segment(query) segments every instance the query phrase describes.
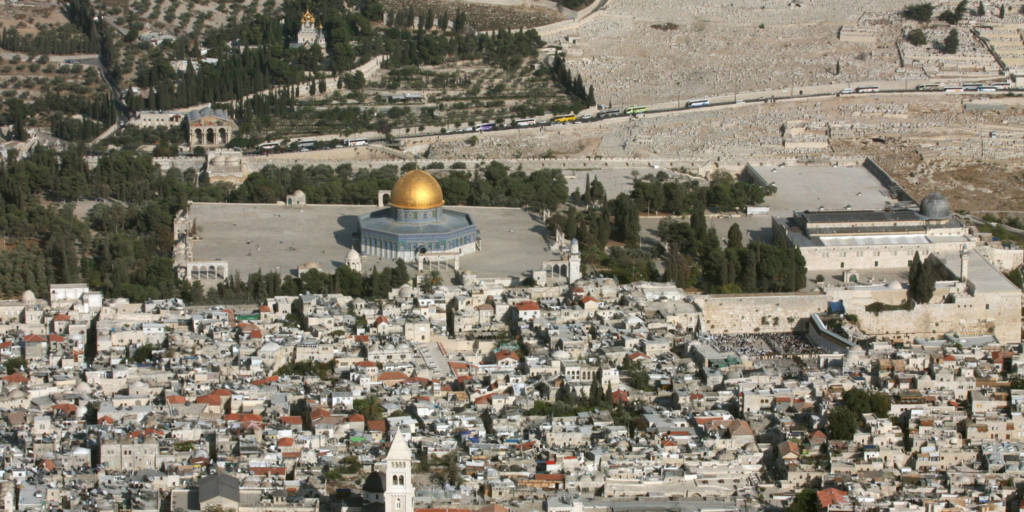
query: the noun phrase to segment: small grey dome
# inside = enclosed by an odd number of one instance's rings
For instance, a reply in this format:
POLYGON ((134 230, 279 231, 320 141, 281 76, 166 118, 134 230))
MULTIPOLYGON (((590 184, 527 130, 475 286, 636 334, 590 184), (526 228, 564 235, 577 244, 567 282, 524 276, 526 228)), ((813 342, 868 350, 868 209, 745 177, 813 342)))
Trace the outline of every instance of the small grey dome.
POLYGON ((952 212, 949 202, 944 196, 936 192, 925 197, 921 202, 920 211, 922 215, 929 219, 942 219, 950 217, 952 212))

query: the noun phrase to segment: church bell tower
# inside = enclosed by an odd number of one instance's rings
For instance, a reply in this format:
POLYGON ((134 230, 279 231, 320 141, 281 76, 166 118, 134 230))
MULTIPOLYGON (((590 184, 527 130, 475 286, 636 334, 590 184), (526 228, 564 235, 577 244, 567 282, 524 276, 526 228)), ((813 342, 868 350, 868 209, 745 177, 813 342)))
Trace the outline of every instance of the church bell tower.
POLYGON ((411 469, 412 461, 412 455, 408 447, 404 434, 400 432, 395 435, 385 460, 386 464, 385 477, 385 491, 384 496, 385 512, 414 512, 414 501, 415 491, 413 486, 411 469))

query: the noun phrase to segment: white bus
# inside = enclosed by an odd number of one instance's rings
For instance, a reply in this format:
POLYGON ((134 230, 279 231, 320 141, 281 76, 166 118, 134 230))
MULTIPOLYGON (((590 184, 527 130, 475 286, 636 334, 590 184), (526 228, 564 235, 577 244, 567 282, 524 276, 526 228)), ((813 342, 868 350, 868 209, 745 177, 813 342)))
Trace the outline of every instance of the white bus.
POLYGON ((686 102, 686 108, 695 108, 709 106, 710 104, 709 99, 701 99, 697 100, 690 100, 686 102))
POLYGON ((536 120, 532 118, 526 119, 520 119, 514 121, 514 125, 518 127, 525 127, 532 126, 536 125, 536 120))
POLYGON ((345 145, 350 147, 359 146, 364 146, 368 144, 368 142, 364 139, 357 139, 353 140, 345 140, 344 143, 345 145))

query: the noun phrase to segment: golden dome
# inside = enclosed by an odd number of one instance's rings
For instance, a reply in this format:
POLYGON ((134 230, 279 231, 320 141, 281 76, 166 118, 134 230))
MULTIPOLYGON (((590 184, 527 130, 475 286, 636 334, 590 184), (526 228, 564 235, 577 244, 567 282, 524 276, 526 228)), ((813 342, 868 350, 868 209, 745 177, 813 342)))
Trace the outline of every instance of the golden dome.
POLYGON ((421 170, 411 170, 400 177, 392 189, 389 204, 395 207, 406 209, 415 209, 419 210, 435 208, 444 205, 442 190, 437 180, 430 174, 421 170))
POLYGON ((304 14, 301 20, 302 24, 314 24, 315 22, 315 18, 313 14, 307 9, 304 14))

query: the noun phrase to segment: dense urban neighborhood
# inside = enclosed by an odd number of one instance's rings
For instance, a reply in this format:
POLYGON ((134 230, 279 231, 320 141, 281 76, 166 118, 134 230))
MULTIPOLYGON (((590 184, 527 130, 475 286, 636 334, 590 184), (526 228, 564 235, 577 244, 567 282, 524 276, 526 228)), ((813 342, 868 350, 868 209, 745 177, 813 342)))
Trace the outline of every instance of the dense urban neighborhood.
POLYGON ((683 290, 661 283, 618 284, 597 277, 566 286, 509 287, 495 280, 423 290, 404 285, 384 299, 371 301, 340 295, 277 296, 255 307, 186 307, 176 299, 136 303, 109 299, 81 284, 52 285, 48 301, 31 295, 0 304, 5 340, 0 349, 8 374, 2 378, 5 437, 2 494, 5 509, 309 511, 395 509, 390 494, 405 492, 418 510, 731 510, 808 503, 823 510, 998 510, 1017 499, 1013 483, 1021 472, 1023 387, 1020 349, 985 335, 860 344, 843 353, 828 353, 790 334, 707 335, 693 331, 702 314, 683 290), (390 461, 407 460, 405 486, 381 483, 397 473, 390 461))

